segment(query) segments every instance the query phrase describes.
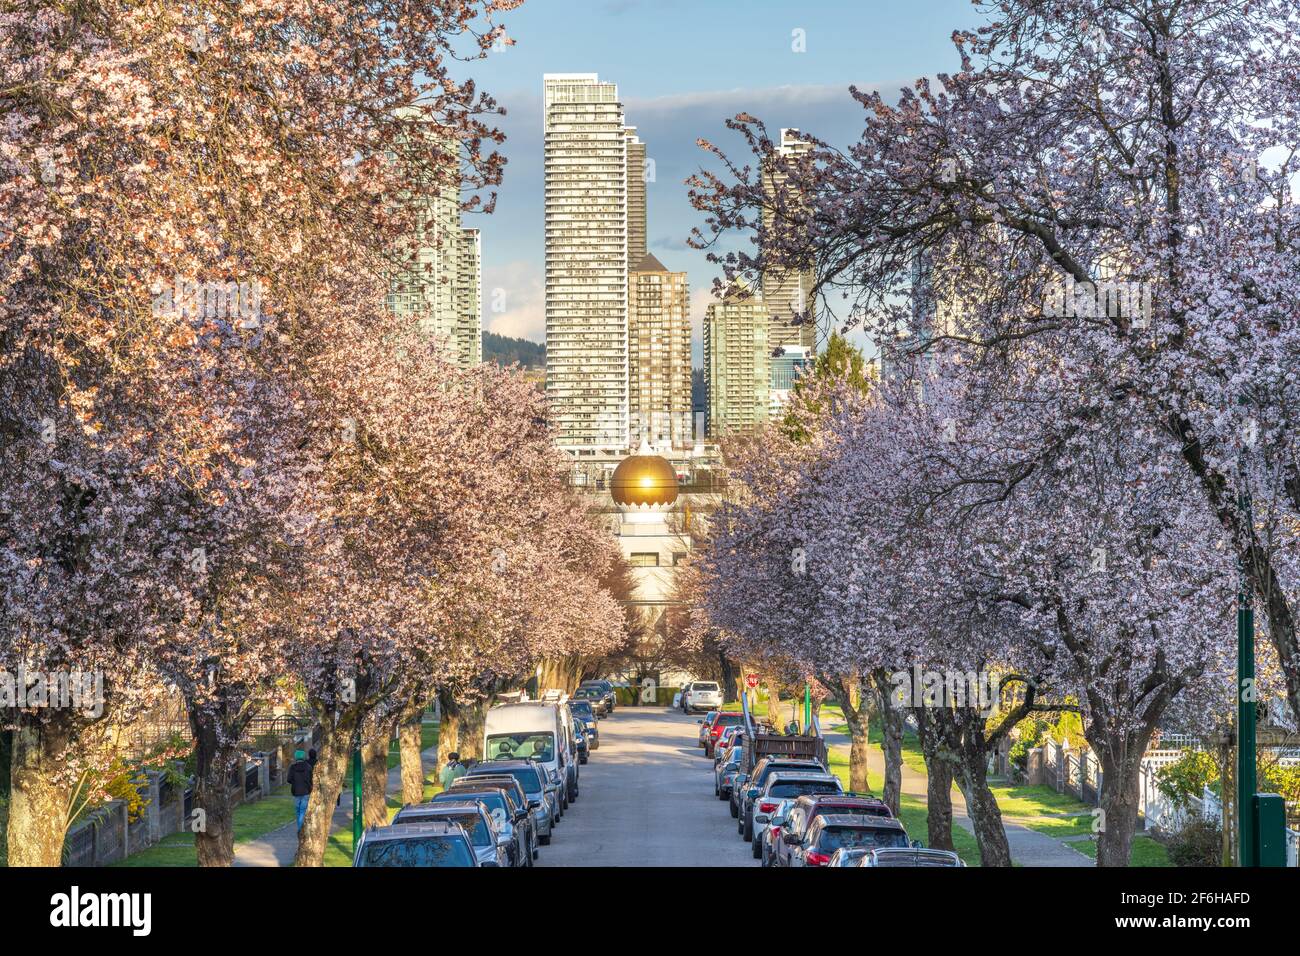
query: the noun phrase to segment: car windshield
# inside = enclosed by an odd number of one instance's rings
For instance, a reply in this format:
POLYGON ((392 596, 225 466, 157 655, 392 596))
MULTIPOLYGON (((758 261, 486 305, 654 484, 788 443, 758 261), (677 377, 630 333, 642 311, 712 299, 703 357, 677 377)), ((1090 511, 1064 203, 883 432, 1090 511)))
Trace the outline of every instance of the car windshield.
POLYGON ((575 694, 575 697, 586 699, 598 697, 602 696, 602 692, 599 688, 591 687, 584 687, 578 689, 575 694))
POLYGON ((725 764, 728 766, 734 765, 739 763, 740 759, 743 755, 743 751, 739 748, 734 748, 729 751, 725 759, 725 764))
POLYGON ((473 867, 474 861, 470 849, 463 839, 449 836, 429 836, 414 838, 375 841, 367 845, 362 854, 361 865, 365 867, 473 867))
POLYGON ((547 762, 554 760, 554 734, 549 732, 522 732, 513 734, 494 734, 488 736, 486 749, 492 760, 532 758, 547 762))
POLYGON ((791 781, 783 782, 777 781, 767 791, 768 796, 782 799, 791 798, 806 794, 833 793, 840 792, 840 788, 836 783, 829 781, 791 781))
POLYGON ((571 711, 577 716, 589 718, 594 717, 594 712, 590 704, 585 701, 575 701, 570 704, 571 711))
POLYGON ((829 827, 823 830, 818 840, 818 847, 825 852, 831 852, 842 847, 868 848, 897 847, 908 847, 907 837, 901 831, 870 828, 838 827, 829 827))
POLYGON ((718 683, 706 682, 698 682, 692 685, 693 691, 710 692, 716 692, 720 689, 718 683))
POLYGON ((724 726, 733 725, 739 725, 743 722, 744 718, 743 714, 727 712, 728 713, 720 713, 715 719, 715 725, 720 725, 724 726))

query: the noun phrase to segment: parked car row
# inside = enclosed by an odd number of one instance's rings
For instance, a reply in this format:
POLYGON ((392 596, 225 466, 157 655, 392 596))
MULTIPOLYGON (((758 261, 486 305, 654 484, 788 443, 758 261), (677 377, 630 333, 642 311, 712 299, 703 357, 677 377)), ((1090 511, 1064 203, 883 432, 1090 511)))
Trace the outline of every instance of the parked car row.
POLYGON ((599 746, 598 720, 614 708, 612 684, 586 681, 579 689, 592 691, 571 697, 551 691, 542 700, 505 703, 489 708, 484 720, 483 758, 426 803, 404 806, 387 826, 366 829, 355 850, 354 866, 474 867, 531 867, 540 856, 540 847, 549 845, 564 814, 579 797, 579 769, 599 746))
POLYGON ((727 801, 740 838, 750 844, 752 856, 765 866, 786 867, 895 866, 964 866, 955 852, 925 849, 920 842, 910 839, 904 827, 883 801, 871 795, 846 792, 841 782, 821 760, 772 754, 759 758, 750 770, 745 770, 745 730, 743 714, 712 710, 700 724, 699 745, 713 759, 715 796, 727 801))

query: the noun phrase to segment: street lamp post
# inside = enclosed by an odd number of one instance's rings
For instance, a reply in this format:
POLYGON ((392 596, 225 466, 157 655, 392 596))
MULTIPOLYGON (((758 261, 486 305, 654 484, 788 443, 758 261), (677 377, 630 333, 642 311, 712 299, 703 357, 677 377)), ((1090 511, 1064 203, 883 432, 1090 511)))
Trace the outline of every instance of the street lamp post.
POLYGON ((359 740, 354 742, 352 758, 352 790, 353 798, 352 817, 353 843, 354 853, 360 842, 363 830, 363 820, 362 753, 359 740))

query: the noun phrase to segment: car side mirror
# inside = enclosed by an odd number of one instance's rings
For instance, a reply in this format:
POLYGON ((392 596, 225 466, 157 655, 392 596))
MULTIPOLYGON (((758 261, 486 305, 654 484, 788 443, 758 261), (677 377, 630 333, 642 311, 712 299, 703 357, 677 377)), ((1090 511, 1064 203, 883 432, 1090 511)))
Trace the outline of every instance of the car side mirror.
POLYGON ((702 724, 704 723, 703 719, 700 719, 696 721, 698 724, 702 724))
POLYGON ((529 808, 535 809, 541 806, 541 800, 537 799, 532 799, 534 800, 529 800, 529 808))

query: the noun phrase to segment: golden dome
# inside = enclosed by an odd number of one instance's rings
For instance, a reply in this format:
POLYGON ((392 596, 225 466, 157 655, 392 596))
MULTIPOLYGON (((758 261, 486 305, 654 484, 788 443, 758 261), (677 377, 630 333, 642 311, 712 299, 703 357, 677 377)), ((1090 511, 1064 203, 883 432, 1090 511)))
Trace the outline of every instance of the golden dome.
POLYGON ((667 506, 675 502, 678 496, 678 485, 675 471, 670 463, 661 456, 645 453, 639 453, 628 457, 619 464, 611 477, 611 495, 617 504, 627 506, 667 506))

